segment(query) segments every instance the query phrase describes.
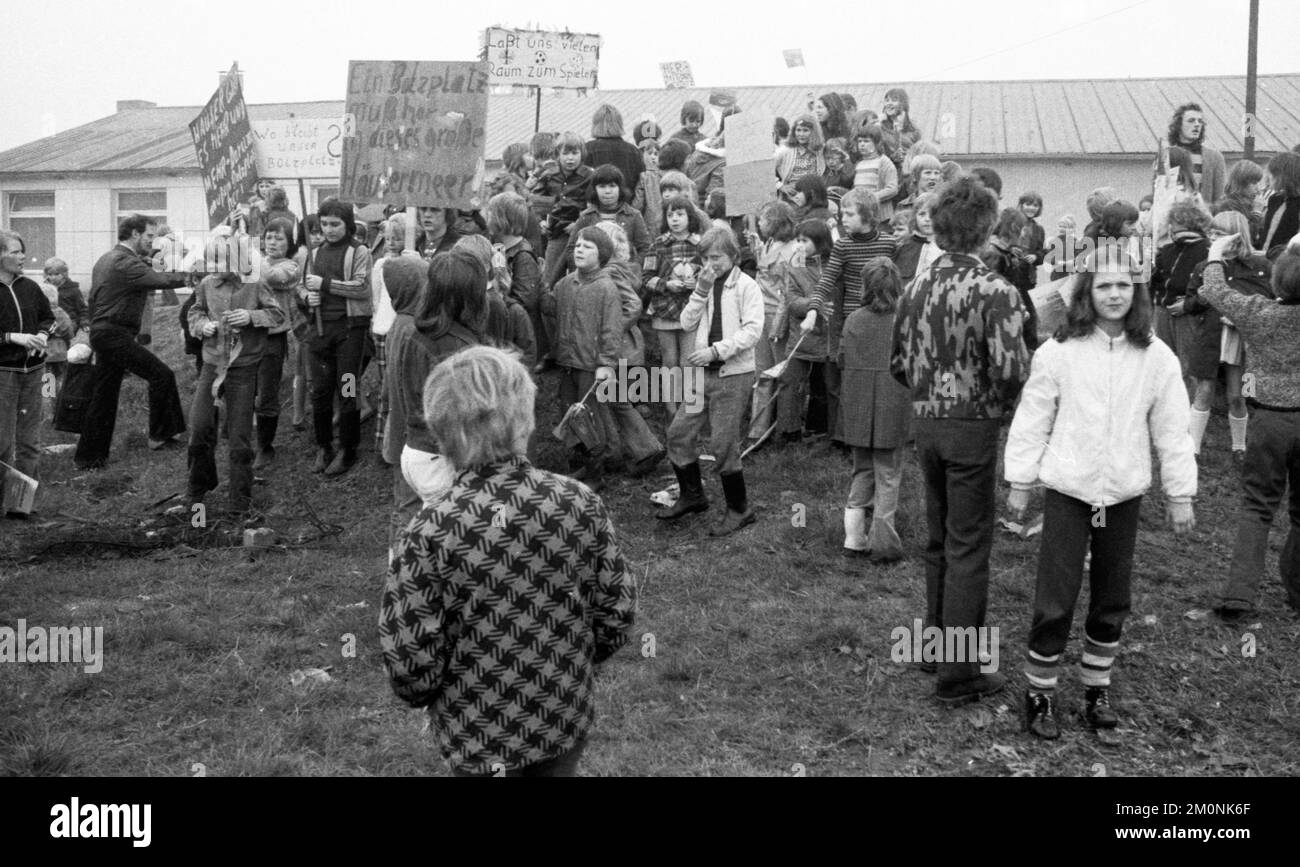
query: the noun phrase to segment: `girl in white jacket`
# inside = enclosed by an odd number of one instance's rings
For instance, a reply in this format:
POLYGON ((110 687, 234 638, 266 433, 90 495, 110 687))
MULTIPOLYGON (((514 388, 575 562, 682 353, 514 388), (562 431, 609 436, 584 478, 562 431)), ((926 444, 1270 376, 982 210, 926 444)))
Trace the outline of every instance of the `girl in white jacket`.
POLYGON ((1192 501, 1198 484, 1189 426, 1189 404, 1178 359, 1170 348, 1151 333, 1152 304, 1143 285, 1134 283, 1139 267, 1118 247, 1106 246, 1091 255, 1076 280, 1066 322, 1055 338, 1039 346, 1008 436, 1004 475, 1013 487, 1007 505, 1013 517, 1023 516, 1033 484, 1046 486, 1043 535, 1027 664, 1026 722, 1031 733, 1050 740, 1059 737, 1054 698, 1061 656, 1068 639, 1087 554, 1091 550, 1090 596, 1081 666, 1088 722, 1095 728, 1113 728, 1118 721, 1109 701, 1110 672, 1130 603, 1130 580, 1141 498, 1151 483, 1150 447, 1154 442, 1160 458, 1169 519, 1179 536, 1194 527, 1192 501))

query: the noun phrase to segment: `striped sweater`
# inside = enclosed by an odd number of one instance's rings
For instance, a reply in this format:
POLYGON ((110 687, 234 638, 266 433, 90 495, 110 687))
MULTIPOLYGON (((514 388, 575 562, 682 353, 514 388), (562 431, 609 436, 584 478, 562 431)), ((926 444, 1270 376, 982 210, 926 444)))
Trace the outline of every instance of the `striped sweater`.
POLYGON ((895 237, 873 230, 868 233, 848 235, 836 241, 819 280, 813 301, 820 315, 832 323, 830 334, 831 343, 830 354, 833 358, 838 350, 839 324, 861 306, 861 272, 866 263, 876 257, 892 258, 895 250, 895 237))
POLYGON ((602 501, 581 483, 534 468, 523 456, 461 471, 447 496, 423 508, 399 536, 389 568, 378 627, 385 664, 396 695, 415 707, 426 707, 443 752, 455 770, 487 774, 497 762, 511 771, 563 755, 577 745, 593 724, 593 668, 625 644, 634 616, 635 591, 602 501))

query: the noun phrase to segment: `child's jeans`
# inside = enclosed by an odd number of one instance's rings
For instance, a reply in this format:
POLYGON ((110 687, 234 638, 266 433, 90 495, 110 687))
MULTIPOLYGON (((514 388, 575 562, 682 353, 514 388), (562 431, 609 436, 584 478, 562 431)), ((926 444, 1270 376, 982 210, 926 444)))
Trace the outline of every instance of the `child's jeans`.
POLYGON ((868 549, 879 557, 896 559, 902 557, 902 543, 893 524, 898 505, 904 454, 904 448, 878 449, 853 446, 853 477, 846 507, 850 509, 872 509, 872 519, 868 536, 868 549))
MULTIPOLYGON (((228 437, 229 461, 229 494, 231 510, 238 514, 250 510, 253 477, 252 466, 253 457, 252 434, 258 370, 255 363, 228 368, 222 387, 228 437)), ((188 450, 188 496, 199 501, 219 484, 215 455, 221 421, 212 394, 212 386, 217 376, 216 366, 206 362, 198 379, 190 416, 191 435, 188 450)))
POLYGON ((1091 549, 1089 609, 1085 623, 1085 642, 1082 658, 1082 681, 1089 686, 1107 686, 1123 625, 1130 611, 1132 565, 1139 520, 1141 496, 1111 506, 1095 506, 1048 488, 1044 497, 1044 520, 1032 624, 1028 641, 1030 655, 1027 673, 1032 687, 1048 689, 1055 685, 1055 673, 1069 637, 1074 609, 1082 584, 1085 555, 1091 549))

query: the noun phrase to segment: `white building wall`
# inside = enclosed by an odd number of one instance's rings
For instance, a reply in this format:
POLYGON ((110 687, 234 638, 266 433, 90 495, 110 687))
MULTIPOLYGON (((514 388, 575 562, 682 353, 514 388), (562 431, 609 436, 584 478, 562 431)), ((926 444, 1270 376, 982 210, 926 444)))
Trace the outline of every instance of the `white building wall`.
POLYGON ((1044 199, 1044 212, 1039 221, 1050 237, 1055 234, 1057 221, 1063 214, 1073 214, 1080 229, 1088 222, 1086 199, 1091 191, 1102 186, 1114 186, 1122 197, 1136 205, 1142 197, 1152 192, 1152 162, 1149 156, 1135 157, 1059 157, 1041 158, 1013 157, 989 158, 973 157, 960 160, 963 169, 969 170, 978 166, 991 168, 998 172, 1003 182, 1002 205, 1014 207, 1021 193, 1032 190, 1044 199))

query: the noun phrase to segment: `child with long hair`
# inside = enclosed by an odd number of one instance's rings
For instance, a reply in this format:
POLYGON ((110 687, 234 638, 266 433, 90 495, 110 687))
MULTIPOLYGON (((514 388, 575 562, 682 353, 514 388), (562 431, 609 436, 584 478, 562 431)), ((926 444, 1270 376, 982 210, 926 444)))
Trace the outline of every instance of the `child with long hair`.
POLYGON ((586 207, 575 222, 573 232, 569 240, 565 258, 566 265, 572 261, 572 252, 579 231, 602 221, 613 221, 622 227, 630 243, 634 260, 638 265, 650 246, 650 240, 644 219, 631 205, 632 191, 627 187, 622 171, 611 164, 604 164, 595 169, 591 177, 586 207))
POLYGON ((793 202, 796 186, 803 177, 824 175, 826 164, 823 152, 824 142, 821 132, 821 128, 812 115, 805 114, 797 117, 791 127, 789 136, 777 152, 776 161, 777 188, 782 200, 793 202))
MULTIPOLYGON (((1206 262, 1202 261, 1194 269, 1184 301, 1184 314, 1201 319, 1187 370, 1194 381, 1194 394, 1191 412, 1191 430, 1195 452, 1199 455, 1208 422, 1220 365, 1224 365, 1225 388, 1228 401, 1231 454, 1235 466, 1240 468, 1245 459, 1248 417, 1243 391, 1243 369, 1244 355, 1241 338, 1234 326, 1200 295, 1206 262)), ((1209 241, 1236 234, 1242 239, 1222 261, 1224 280, 1231 289, 1244 295, 1273 296, 1270 286, 1272 263, 1252 247, 1249 220, 1238 211, 1228 210, 1213 217, 1208 235, 1209 241)))
MULTIPOLYGON (((758 236, 750 238, 750 247, 756 251, 757 269, 755 277, 764 298, 764 326, 762 335, 755 347, 755 370, 760 373, 776 364, 785 354, 785 341, 776 333, 786 318, 785 284, 787 272, 800 258, 802 250, 795 238, 797 225, 792 206, 780 200, 764 204, 758 215, 758 236)), ((780 404, 790 401, 788 391, 777 395, 775 407, 771 399, 775 387, 772 380, 760 378, 753 393, 749 441, 761 440, 776 419, 780 404)))
POLYGON ((1168 346, 1152 336, 1150 298, 1135 277, 1141 271, 1125 251, 1106 245, 1090 258, 1075 281, 1065 326, 1037 350, 1007 439, 1004 476, 1013 487, 1007 505, 1014 519, 1024 516, 1032 486, 1045 485, 1044 520, 1032 625, 1029 633, 1025 717, 1028 730, 1038 738, 1059 738, 1055 698, 1059 672, 1083 578, 1085 557, 1091 552, 1089 605, 1081 663, 1088 724, 1095 728, 1115 728, 1119 722, 1109 698, 1112 668, 1131 603, 1131 574, 1142 497, 1152 482, 1150 454, 1153 445, 1159 454, 1169 522, 1180 536, 1194 527, 1192 500, 1197 491, 1197 471, 1188 430, 1189 407, 1178 360, 1168 346))
MULTIPOLYGON (((659 341, 662 367, 670 369, 682 366, 693 345, 694 334, 681 328, 680 316, 697 282, 703 263, 699 248, 702 227, 699 213, 688 195, 683 195, 666 201, 661 232, 643 263, 644 284, 652 326, 659 341)), ((669 400, 666 404, 670 419, 677 412, 677 403, 669 400)))
POLYGON ((894 319, 903 286, 897 267, 889 259, 879 258, 866 262, 861 275, 862 305, 845 320, 837 359, 842 369, 841 400, 844 418, 844 443, 852 448, 853 464, 851 487, 844 512, 844 553, 850 556, 866 556, 884 562, 902 559, 902 544, 893 521, 897 510, 905 447, 910 439, 911 391, 896 381, 890 371, 894 319))
POLYGON ((1225 211, 1237 211, 1249 220, 1252 244, 1257 239, 1263 223, 1263 212, 1260 185, 1264 178, 1264 170, 1256 161, 1243 159, 1236 162, 1229 171, 1224 195, 1217 201, 1212 204, 1211 213, 1217 215, 1225 211))

